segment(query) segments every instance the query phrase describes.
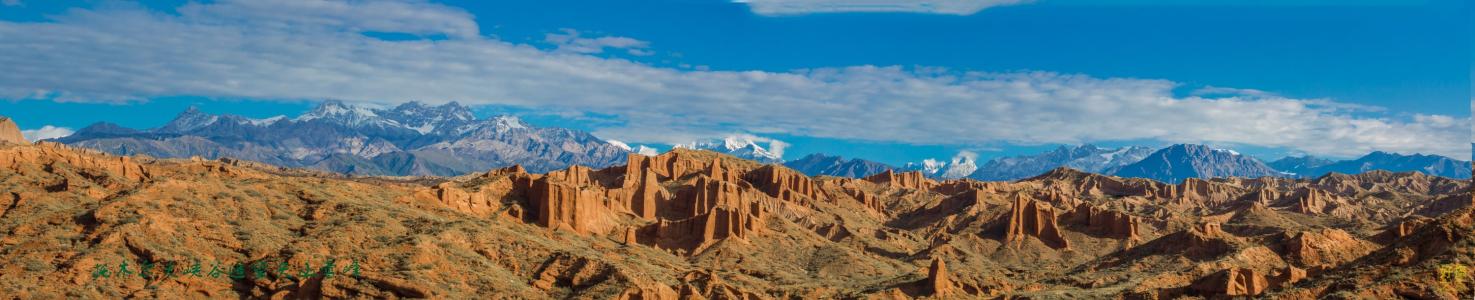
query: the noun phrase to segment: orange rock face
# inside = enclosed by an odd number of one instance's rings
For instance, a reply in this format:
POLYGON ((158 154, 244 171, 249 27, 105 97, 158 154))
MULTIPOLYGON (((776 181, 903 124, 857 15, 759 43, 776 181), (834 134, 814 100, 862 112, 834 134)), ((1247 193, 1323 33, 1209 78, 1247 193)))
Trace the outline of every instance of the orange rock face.
POLYGON ((1300 194, 1295 203, 1294 210, 1299 213, 1316 215, 1325 213, 1330 202, 1333 201, 1333 196, 1327 192, 1319 189, 1303 189, 1300 194))
POLYGON ((1142 222, 1139 217, 1134 216, 1117 211, 1099 209, 1088 203, 1081 203, 1071 212, 1066 217, 1074 223, 1088 226, 1091 230, 1102 233, 1115 238, 1134 241, 1140 239, 1139 230, 1142 222))
POLYGON ((889 170, 866 177, 865 180, 878 184, 887 185, 894 187, 921 190, 930 189, 935 183, 924 176, 921 172, 915 171, 899 173, 889 170))
POLYGON ((1324 229, 1315 231, 1306 231, 1297 234, 1286 242, 1284 255, 1289 261, 1301 266, 1312 268, 1327 268, 1359 258, 1375 249, 1375 246, 1368 242, 1356 238, 1344 231, 1337 229, 1324 229))
POLYGON ((744 177, 751 183, 772 197, 787 201, 801 201, 807 199, 819 199, 816 186, 808 177, 793 170, 775 165, 767 165, 750 172, 744 177))
POLYGON ((0 143, 26 144, 30 144, 24 137, 19 129, 17 124, 12 120, 6 117, 0 116, 0 143))
POLYGON ((931 263, 928 273, 928 281, 933 295, 941 297, 947 296, 955 294, 953 283, 949 277, 945 264, 941 258, 934 258, 931 263))
POLYGON ((1268 282, 1264 276, 1251 269, 1232 267, 1201 279, 1199 283, 1195 284, 1194 289, 1201 293, 1213 295, 1242 296, 1251 296, 1258 295, 1265 291, 1268 287, 1268 282))
POLYGON ((105 171, 108 175, 126 182, 140 182, 149 178, 149 172, 140 164, 133 162, 132 157, 121 157, 105 156, 91 150, 75 149, 62 144, 47 142, 42 142, 33 146, 25 147, 16 147, 5 149, 0 149, 0 166, 16 169, 22 165, 31 164, 38 164, 42 165, 60 163, 87 169, 96 169, 105 171))
POLYGON ((530 197, 535 214, 536 221, 539 225, 553 229, 565 229, 580 233, 604 234, 610 230, 614 224, 608 208, 603 205, 602 194, 598 191, 578 187, 567 183, 557 182, 548 178, 533 181, 530 197))
POLYGON ((1063 237, 1057 224, 1057 218, 1054 208, 1046 204, 1026 199, 1022 196, 1018 196, 1014 202, 1013 207, 1009 216, 1007 229, 1004 241, 1016 243, 1023 242, 1027 236, 1037 238, 1048 246, 1058 249, 1069 248, 1069 242, 1063 237))

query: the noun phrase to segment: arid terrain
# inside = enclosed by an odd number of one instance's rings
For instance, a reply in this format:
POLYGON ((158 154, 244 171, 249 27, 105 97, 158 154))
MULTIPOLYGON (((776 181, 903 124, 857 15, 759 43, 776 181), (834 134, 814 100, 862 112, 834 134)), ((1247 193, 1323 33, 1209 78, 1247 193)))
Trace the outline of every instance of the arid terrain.
POLYGON ((627 165, 598 169, 578 167, 536 175, 515 166, 455 177, 354 177, 233 160, 173 160, 116 156, 46 142, 0 145, 0 291, 14 299, 153 297, 182 298, 373 298, 770 299, 901 299, 912 298, 1147 299, 1252 297, 1279 298, 1453 299, 1472 295, 1469 265, 1475 265, 1475 224, 1470 181, 1383 171, 1305 179, 1191 179, 1178 185, 1097 175, 1062 168, 1018 182, 935 181, 914 173, 885 172, 861 179, 805 176, 782 166, 760 164, 706 151, 676 150, 654 157, 630 154, 627 165), (119 263, 163 265, 173 262, 284 262, 292 267, 320 265, 325 257, 354 262, 362 272, 328 277, 248 273, 239 278, 177 275, 158 270, 132 276, 117 275, 119 263), (98 266, 112 267, 115 276, 98 276, 98 266))

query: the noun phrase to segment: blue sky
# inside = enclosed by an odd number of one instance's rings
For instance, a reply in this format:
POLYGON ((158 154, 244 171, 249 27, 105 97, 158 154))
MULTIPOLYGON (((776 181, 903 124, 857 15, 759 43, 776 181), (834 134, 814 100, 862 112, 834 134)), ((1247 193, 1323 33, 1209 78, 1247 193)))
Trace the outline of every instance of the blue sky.
POLYGON ((383 105, 412 100, 477 104, 479 114, 514 113, 537 125, 579 128, 606 138, 655 145, 743 132, 784 142, 789 160, 817 151, 898 164, 971 152, 982 158, 1037 152, 1060 144, 1149 145, 1190 142, 1220 145, 1269 159, 1297 152, 1344 158, 1375 150, 1434 153, 1468 158, 1471 76, 1471 13, 1464 1, 1038 1, 989 6, 1003 1, 975 1, 985 8, 974 12, 918 11, 905 5, 869 5, 889 12, 834 12, 852 6, 790 7, 783 13, 764 12, 766 0, 750 4, 716 1, 528 1, 358 2, 327 8, 297 3, 157 1, 134 5, 103 2, 6 0, 0 10, 0 40, 17 41, 0 49, 14 70, 0 80, 0 114, 14 116, 25 130, 47 125, 76 129, 101 120, 138 128, 159 126, 187 106, 253 117, 298 114, 324 98, 383 105))

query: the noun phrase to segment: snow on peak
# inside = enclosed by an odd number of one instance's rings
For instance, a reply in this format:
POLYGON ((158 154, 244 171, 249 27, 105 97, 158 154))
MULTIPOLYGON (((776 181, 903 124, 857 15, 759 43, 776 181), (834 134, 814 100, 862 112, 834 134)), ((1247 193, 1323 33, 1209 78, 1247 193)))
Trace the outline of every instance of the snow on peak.
POLYGON ((965 177, 972 174, 977 168, 976 162, 977 154, 970 151, 961 151, 951 159, 951 163, 949 165, 940 177, 947 179, 953 179, 965 177))
POLYGON ((936 160, 932 158, 928 158, 919 163, 907 163, 904 168, 910 170, 916 170, 928 175, 933 175, 943 170, 948 164, 948 162, 936 160))
POLYGON ((1240 153, 1234 150, 1228 149, 1214 148, 1211 150, 1218 152, 1228 153, 1228 154, 1237 156, 1241 155, 1240 153))
POLYGON ((249 124, 255 126, 265 126, 274 124, 278 122, 286 119, 287 116, 279 115, 273 117, 262 119, 245 119, 243 124, 249 124))
POLYGON ((606 140, 606 142, 614 146, 622 149, 626 151, 633 151, 633 149, 626 143, 617 140, 609 139, 610 140, 606 140))
POLYGON ((644 145, 640 145, 635 147, 634 151, 635 153, 647 156, 654 156, 659 155, 659 151, 654 148, 648 147, 644 145))
POLYGON ((519 129, 528 128, 529 126, 517 117, 509 115, 500 115, 488 120, 497 126, 496 127, 501 130, 510 129, 519 129))
POLYGON ((294 119, 296 121, 327 120, 352 127, 361 127, 366 125, 392 123, 397 126, 398 123, 381 117, 376 111, 370 108, 361 106, 350 106, 346 105, 340 101, 332 100, 324 102, 312 110, 294 119))
POLYGON ((681 148, 708 150, 732 155, 747 159, 768 163, 775 163, 782 162, 782 151, 788 144, 778 140, 743 134, 734 134, 722 138, 718 140, 696 141, 689 144, 679 144, 674 146, 681 148), (758 142, 769 142, 769 148, 761 147, 758 142))

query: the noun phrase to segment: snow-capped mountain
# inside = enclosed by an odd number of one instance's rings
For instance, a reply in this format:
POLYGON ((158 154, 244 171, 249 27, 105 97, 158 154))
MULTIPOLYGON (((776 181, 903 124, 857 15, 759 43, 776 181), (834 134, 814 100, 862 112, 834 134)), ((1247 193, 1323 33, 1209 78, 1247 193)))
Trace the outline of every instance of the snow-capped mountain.
POLYGON ((1053 150, 1035 155, 1017 156, 991 159, 967 177, 985 181, 1008 181, 1033 177, 1059 167, 1067 167, 1085 172, 1101 173, 1107 169, 1124 166, 1141 160, 1153 152, 1152 148, 1142 147, 1102 148, 1089 144, 1078 146, 1061 146, 1053 150))
POLYGON ((976 154, 969 152, 964 152, 953 157, 951 161, 938 177, 945 179, 956 179, 966 177, 975 172, 978 168, 976 162, 976 154))
POLYGON ((861 159, 846 159, 842 157, 815 153, 796 160, 785 162, 784 165, 810 176, 817 176, 821 175, 860 178, 895 168, 885 164, 861 159))
POLYGON ((901 171, 916 171, 921 172, 925 176, 934 178, 939 177, 949 164, 947 162, 929 158, 919 162, 909 162, 901 167, 901 171))
POLYGON ((519 163, 534 173, 559 169, 575 164, 600 167, 622 163, 630 151, 581 131, 558 128, 535 128, 512 116, 477 119, 468 108, 454 102, 436 106, 413 102, 386 109, 352 106, 336 101, 325 101, 313 109, 294 118, 279 117, 254 119, 231 115, 211 115, 192 108, 183 112, 162 128, 140 131, 105 123, 92 124, 60 142, 121 154, 146 154, 158 157, 232 157, 292 167, 308 167, 359 175, 456 175, 519 163))
POLYGON ((1406 155, 1378 151, 1353 160, 1331 161, 1322 159, 1289 157, 1274 162, 1270 165, 1284 172, 1295 173, 1294 177, 1311 178, 1319 177, 1333 172, 1347 174, 1355 174, 1375 170, 1385 170, 1395 172, 1420 172, 1431 175, 1453 178, 1465 179, 1471 177, 1471 163, 1441 156, 1416 154, 1412 155, 1406 155))
MULTIPOLYGON (((684 144, 674 145, 679 148, 706 150, 732 155, 737 157, 755 161, 762 163, 783 163, 782 153, 766 149, 758 144, 758 138, 749 136, 732 135, 721 139, 700 141, 684 144)), ((773 141, 769 141, 771 148, 781 148, 783 142, 773 141)))
POLYGON ((1256 159, 1242 155, 1232 150, 1212 148, 1204 145, 1178 144, 1156 151, 1139 161, 1122 167, 1109 169, 1105 172, 1115 176, 1128 177, 1147 178, 1169 183, 1177 183, 1188 178, 1209 178, 1232 177, 1255 178, 1269 176, 1287 176, 1289 175, 1273 169, 1256 159))

